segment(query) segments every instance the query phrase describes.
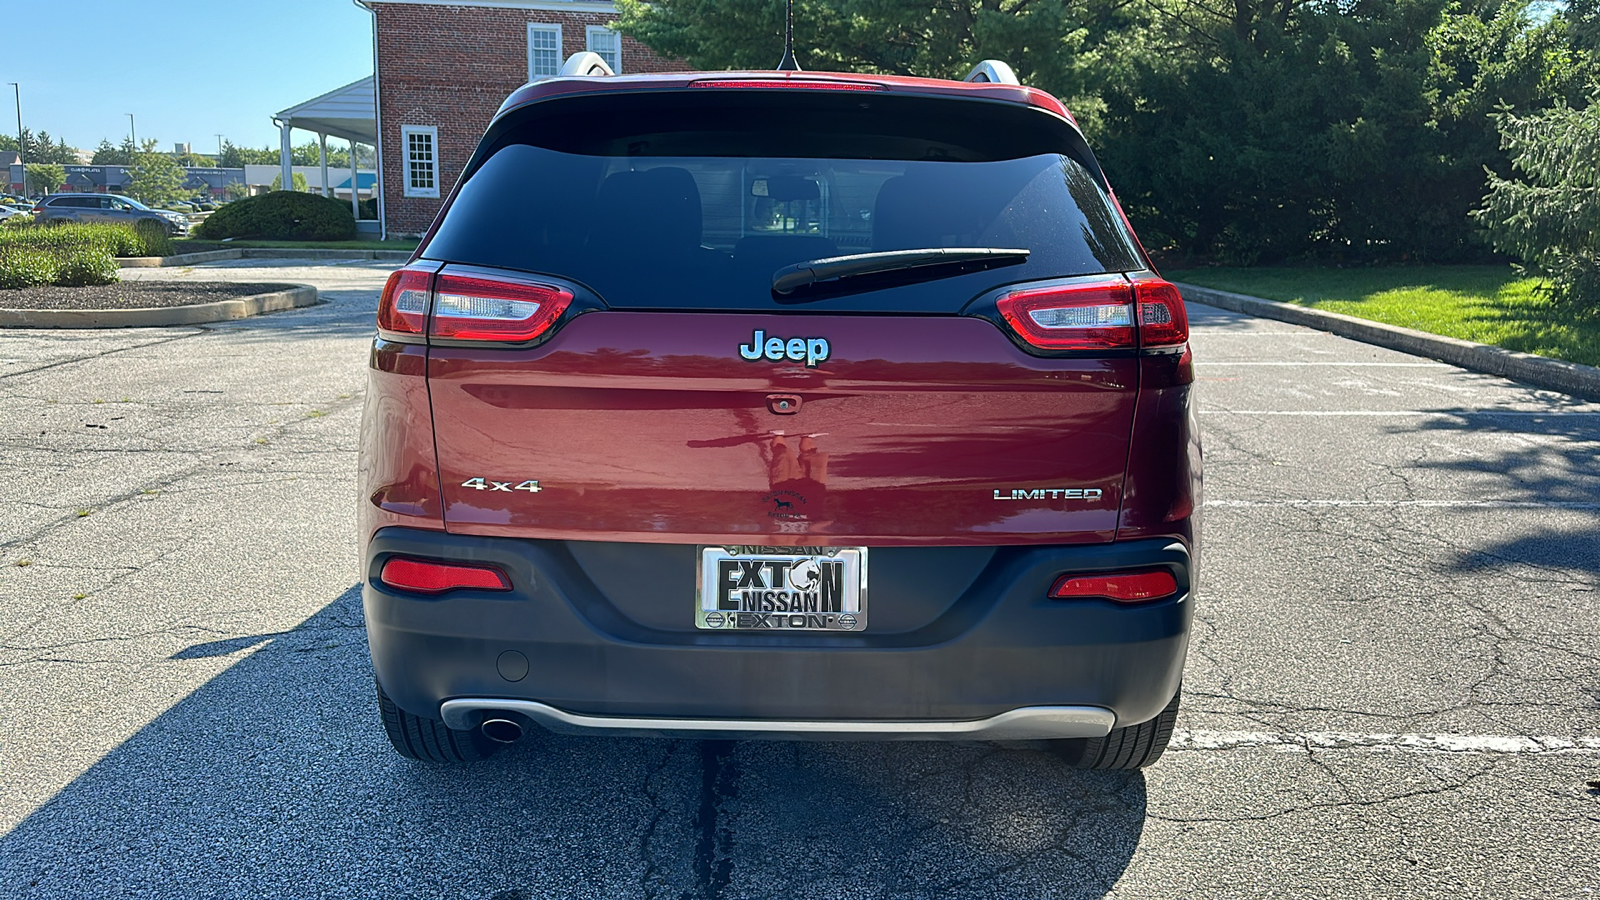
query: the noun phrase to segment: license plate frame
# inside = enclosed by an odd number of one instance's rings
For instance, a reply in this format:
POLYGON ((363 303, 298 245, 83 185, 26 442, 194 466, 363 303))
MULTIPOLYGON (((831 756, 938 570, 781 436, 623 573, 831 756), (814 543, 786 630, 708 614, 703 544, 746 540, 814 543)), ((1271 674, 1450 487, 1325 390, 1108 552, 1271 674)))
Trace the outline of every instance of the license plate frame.
POLYGON ((868 547, 823 547, 735 546, 710 545, 697 547, 695 607, 694 623, 697 630, 714 632, 767 633, 800 632, 816 634, 863 632, 868 624, 868 547))

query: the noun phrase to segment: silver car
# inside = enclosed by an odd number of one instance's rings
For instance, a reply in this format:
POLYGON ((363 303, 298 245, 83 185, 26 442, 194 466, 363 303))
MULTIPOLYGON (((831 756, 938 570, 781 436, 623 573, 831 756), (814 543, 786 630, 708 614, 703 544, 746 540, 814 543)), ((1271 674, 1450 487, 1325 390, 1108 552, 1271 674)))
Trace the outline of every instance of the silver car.
POLYGON ((129 197, 112 194, 66 193, 48 195, 34 206, 35 224, 47 225, 63 222, 136 224, 144 220, 152 220, 164 226, 170 236, 185 236, 190 228, 187 218, 178 213, 152 209, 129 197))

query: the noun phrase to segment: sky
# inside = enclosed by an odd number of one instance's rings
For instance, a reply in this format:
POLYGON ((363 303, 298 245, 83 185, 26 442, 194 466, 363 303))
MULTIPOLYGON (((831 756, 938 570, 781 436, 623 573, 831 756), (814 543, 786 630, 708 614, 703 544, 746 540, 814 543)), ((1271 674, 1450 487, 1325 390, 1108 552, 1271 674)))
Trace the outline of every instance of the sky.
MULTIPOLYGON (((92 150, 103 138, 119 144, 129 133, 128 113, 133 113, 139 140, 158 139, 162 150, 187 141, 196 153, 216 153, 218 133, 239 146, 278 147, 278 129, 271 123, 271 114, 372 74, 372 16, 349 0, 274 0, 248 3, 237 0, 4 0, 0 28, 11 51, 0 56, 0 131, 14 135, 17 129, 14 82, 21 84, 22 124, 34 132, 45 131, 75 147, 92 150)), ((310 132, 296 132, 296 144, 316 139, 310 132)))

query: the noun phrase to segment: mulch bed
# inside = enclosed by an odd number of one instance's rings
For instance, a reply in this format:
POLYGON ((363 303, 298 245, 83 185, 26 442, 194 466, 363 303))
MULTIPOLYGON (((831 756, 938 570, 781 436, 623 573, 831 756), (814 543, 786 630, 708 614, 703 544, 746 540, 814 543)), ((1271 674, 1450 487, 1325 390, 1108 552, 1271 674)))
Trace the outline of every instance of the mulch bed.
POLYGON ((207 282, 137 280, 98 286, 74 287, 38 287, 0 291, 0 309, 59 310, 92 310, 162 308, 194 305, 288 289, 294 285, 269 283, 207 282))

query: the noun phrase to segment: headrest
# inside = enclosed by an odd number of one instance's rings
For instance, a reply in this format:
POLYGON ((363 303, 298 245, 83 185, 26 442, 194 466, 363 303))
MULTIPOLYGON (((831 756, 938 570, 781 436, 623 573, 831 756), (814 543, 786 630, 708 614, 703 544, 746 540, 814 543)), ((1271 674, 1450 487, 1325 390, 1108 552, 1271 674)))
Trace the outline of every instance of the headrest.
POLYGON ((633 253, 691 252, 701 244, 702 213, 700 192, 692 175, 682 167, 661 167, 647 170, 617 172, 607 177, 601 185, 596 202, 596 219, 592 226, 590 242, 628 248, 633 253))

